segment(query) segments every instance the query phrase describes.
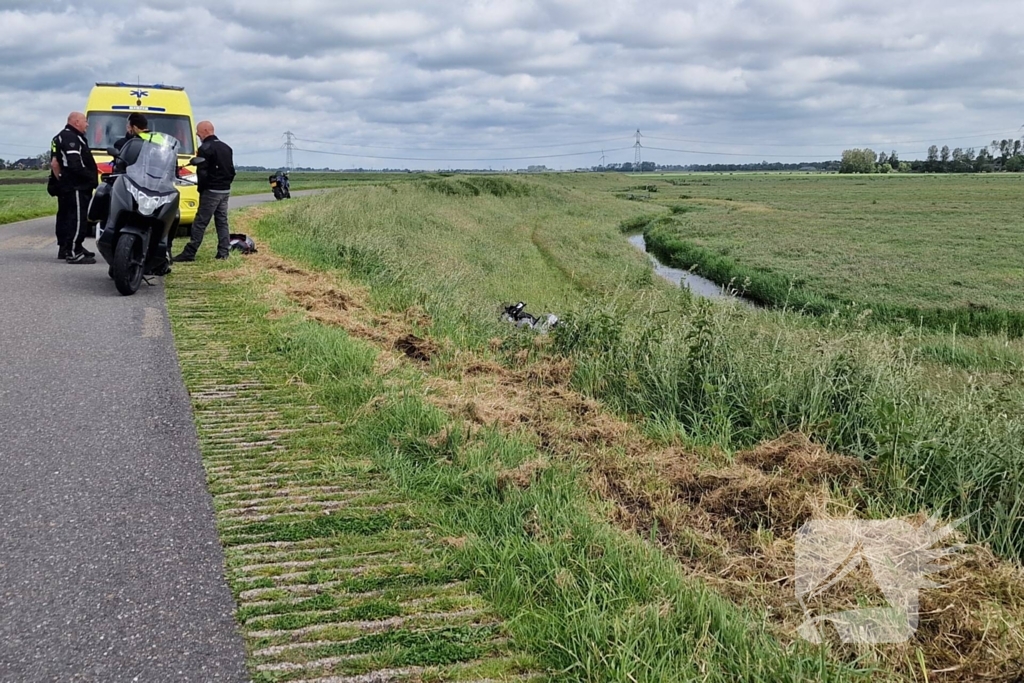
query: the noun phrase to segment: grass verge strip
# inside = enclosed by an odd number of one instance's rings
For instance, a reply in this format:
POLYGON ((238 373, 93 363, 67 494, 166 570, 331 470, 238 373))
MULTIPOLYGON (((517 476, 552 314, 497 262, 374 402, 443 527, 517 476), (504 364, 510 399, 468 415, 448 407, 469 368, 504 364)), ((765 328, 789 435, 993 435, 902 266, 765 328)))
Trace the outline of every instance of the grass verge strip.
POLYGON ((466 569, 453 562, 422 516, 411 510, 402 494, 359 453, 344 451, 330 409, 319 406, 312 388, 294 380, 283 357, 275 352, 271 326, 260 318, 236 315, 248 299, 242 289, 218 286, 195 272, 184 287, 169 287, 169 303, 186 382, 190 390, 227 559, 227 575, 238 604, 237 617, 246 640, 251 671, 258 682, 355 677, 432 677, 442 680, 478 679, 501 680, 537 673, 535 661, 514 651, 488 604, 465 589, 466 569))

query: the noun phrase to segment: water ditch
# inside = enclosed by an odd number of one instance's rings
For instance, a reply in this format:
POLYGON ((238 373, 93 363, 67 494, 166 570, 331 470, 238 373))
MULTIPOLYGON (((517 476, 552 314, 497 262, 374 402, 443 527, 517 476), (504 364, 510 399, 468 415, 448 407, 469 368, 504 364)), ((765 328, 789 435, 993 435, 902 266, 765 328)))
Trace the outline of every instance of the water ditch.
POLYGON ((647 251, 645 239, 643 233, 636 233, 628 236, 628 241, 635 247, 648 255, 656 274, 678 286, 685 287, 691 291, 694 295, 706 298, 731 300, 752 308, 756 307, 755 302, 734 294, 713 281, 685 270, 672 267, 663 263, 653 254, 647 251))

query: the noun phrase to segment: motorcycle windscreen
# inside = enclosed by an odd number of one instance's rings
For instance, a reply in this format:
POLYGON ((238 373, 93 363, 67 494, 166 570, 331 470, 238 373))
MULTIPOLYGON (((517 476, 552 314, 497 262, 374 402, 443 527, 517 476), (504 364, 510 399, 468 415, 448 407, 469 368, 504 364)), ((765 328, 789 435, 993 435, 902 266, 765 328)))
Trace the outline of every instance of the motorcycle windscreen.
POLYGON ((176 176, 179 144, 174 137, 164 136, 163 142, 158 143, 143 141, 137 160, 126 169, 126 174, 131 181, 141 188, 156 194, 164 194, 175 191, 174 181, 176 176))

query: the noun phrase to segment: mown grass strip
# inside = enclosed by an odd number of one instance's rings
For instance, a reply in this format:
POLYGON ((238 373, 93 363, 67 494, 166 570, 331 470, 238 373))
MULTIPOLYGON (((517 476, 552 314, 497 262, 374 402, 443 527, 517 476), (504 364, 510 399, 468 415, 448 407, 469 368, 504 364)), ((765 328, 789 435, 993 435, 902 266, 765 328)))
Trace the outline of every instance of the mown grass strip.
POLYGON ((341 592, 334 594, 322 594, 307 599, 254 602, 241 607, 237 610, 236 615, 240 622, 245 623, 251 620, 287 617, 303 618, 307 613, 357 609, 363 605, 390 604, 398 605, 401 611, 404 604, 421 604, 430 601, 460 607, 476 599, 463 581, 446 584, 431 583, 422 587, 408 586, 362 592, 341 592))
POLYGON ((325 517, 294 522, 257 522, 231 529, 231 539, 226 539, 226 545, 232 545, 232 538, 260 536, 261 540, 274 541, 300 541, 331 536, 344 533, 358 533, 368 535, 375 535, 391 529, 409 528, 415 522, 409 518, 394 514, 356 515, 333 514, 325 517))
MULTIPOLYGON (((204 281, 199 266, 186 289, 168 288, 176 339, 186 360, 182 370, 193 396, 197 422, 226 551, 228 578, 240 605, 236 614, 247 640, 255 680, 269 682, 328 676, 367 675, 381 678, 380 669, 437 670, 458 663, 508 658, 511 650, 489 644, 504 633, 480 599, 465 592, 466 569, 450 563, 417 514, 361 454, 339 448, 338 423, 325 417, 325 411, 274 355, 274 341, 262 311, 245 321, 232 312, 245 293, 232 287, 235 298, 223 299, 224 291, 204 281), (490 625, 474 626, 469 615, 481 615, 490 625), (194 303, 203 311, 197 324, 190 316, 194 303), (203 363, 192 363, 205 347, 209 352, 203 363)), ((531 663, 507 672, 511 676, 536 670, 531 663)))

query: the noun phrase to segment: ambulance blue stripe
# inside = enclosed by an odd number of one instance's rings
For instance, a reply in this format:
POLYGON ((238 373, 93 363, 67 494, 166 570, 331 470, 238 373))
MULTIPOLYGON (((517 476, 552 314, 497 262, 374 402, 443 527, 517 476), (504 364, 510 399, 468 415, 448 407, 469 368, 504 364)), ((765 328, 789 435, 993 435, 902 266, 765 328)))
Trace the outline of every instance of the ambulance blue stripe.
POLYGON ((143 111, 166 112, 166 108, 160 107, 134 107, 127 105, 113 105, 110 109, 118 111, 143 111))

